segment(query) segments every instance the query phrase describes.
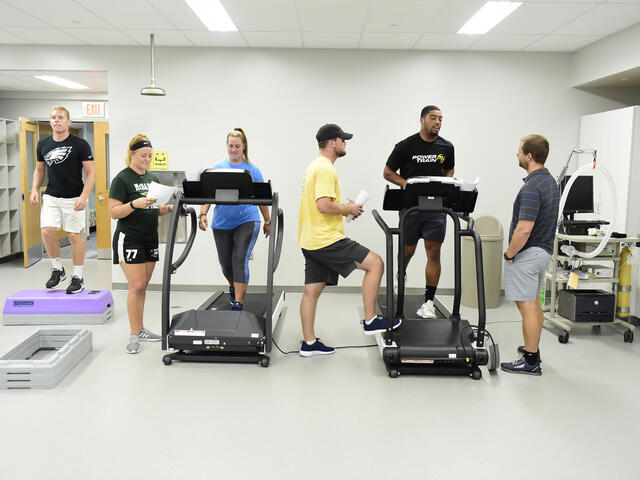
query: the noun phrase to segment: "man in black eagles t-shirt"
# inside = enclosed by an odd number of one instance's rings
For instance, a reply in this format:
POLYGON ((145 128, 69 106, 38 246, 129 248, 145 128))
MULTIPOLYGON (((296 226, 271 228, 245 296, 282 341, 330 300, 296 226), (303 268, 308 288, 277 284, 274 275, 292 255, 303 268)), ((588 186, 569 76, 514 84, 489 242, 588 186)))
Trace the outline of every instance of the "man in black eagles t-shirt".
MULTIPOLYGON (((442 113, 438 107, 430 105, 422 109, 420 117, 420 131, 396 144, 386 163, 383 175, 386 180, 403 188, 409 178, 421 176, 453 176, 455 163, 453 144, 438 135, 442 124, 442 113)), ((435 308, 433 302, 441 271, 440 252, 446 231, 446 213, 414 212, 405 219, 404 258, 405 270, 416 249, 419 239, 423 238, 428 261, 425 270, 425 303, 418 309, 417 314, 424 318, 436 318, 435 308)))
POLYGON ((33 205, 38 205, 40 201, 40 188, 43 182, 46 168, 48 183, 42 198, 40 225, 44 245, 51 262, 52 270, 51 276, 46 283, 46 288, 53 288, 67 277, 60 260, 60 246, 56 236, 56 231, 61 229, 67 232, 71 244, 73 265, 72 279, 66 290, 67 294, 78 293, 84 289, 83 272, 85 249, 82 233, 85 227, 85 210, 88 203, 88 197, 95 182, 95 171, 93 157, 89 144, 83 139, 69 133, 71 122, 68 110, 60 105, 51 109, 50 120, 53 134, 40 140, 37 146, 37 164, 34 170, 30 200, 33 205), (83 184, 82 176, 83 170, 87 176, 83 184))

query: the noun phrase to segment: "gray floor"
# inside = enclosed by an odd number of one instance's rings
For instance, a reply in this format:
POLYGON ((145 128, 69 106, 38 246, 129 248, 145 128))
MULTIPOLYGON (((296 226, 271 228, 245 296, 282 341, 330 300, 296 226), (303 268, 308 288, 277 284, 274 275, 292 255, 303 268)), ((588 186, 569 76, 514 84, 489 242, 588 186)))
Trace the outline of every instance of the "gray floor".
MULTIPOLYGON (((404 376, 389 380, 376 348, 342 350, 333 356, 308 358, 274 353, 270 368, 247 365, 184 364, 162 365, 159 344, 144 344, 140 355, 128 355, 123 351, 128 331, 124 292, 115 292, 115 318, 109 324, 88 327, 93 333, 93 352, 53 390, 0 391, 0 479, 228 478, 309 479, 393 478, 564 479, 639 479, 638 436, 640 432, 639 343, 626 344, 619 333, 604 327, 598 336, 586 328, 573 333, 569 344, 561 346, 552 330, 542 332, 543 374, 541 378, 485 372, 480 381, 457 377, 404 376)), ((362 312, 357 294, 331 294, 321 298, 318 314, 318 335, 332 345, 367 345, 371 339, 362 335, 358 322, 362 312)), ((521 336, 517 313, 512 304, 505 302, 497 309, 488 311, 490 328, 502 348, 503 359, 512 359, 521 336)), ((46 262, 25 270, 15 263, 0 265, 0 285, 5 296, 22 288, 36 288, 48 275, 46 262)), ((285 350, 297 349, 299 339, 298 294, 289 294, 281 322, 280 344, 285 350)), ((89 260, 86 269, 87 285, 94 288, 110 287, 110 262, 89 260)), ((0 352, 4 353, 34 331, 34 327, 0 326, 0 352)), ((160 293, 148 293, 145 317, 148 328, 160 331, 160 293)), ((172 310, 177 311, 199 304, 206 294, 183 293, 172 296, 172 310)), ((473 320, 473 309, 463 309, 466 318, 473 320)))

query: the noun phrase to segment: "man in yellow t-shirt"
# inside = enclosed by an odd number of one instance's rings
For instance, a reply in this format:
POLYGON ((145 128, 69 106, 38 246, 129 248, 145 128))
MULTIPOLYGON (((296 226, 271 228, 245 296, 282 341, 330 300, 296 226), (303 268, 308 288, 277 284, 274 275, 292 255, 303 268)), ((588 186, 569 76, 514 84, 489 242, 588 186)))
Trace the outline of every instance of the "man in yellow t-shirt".
MULTIPOLYGON (((346 141, 354 137, 333 123, 321 126, 316 135, 320 154, 308 167, 304 175, 300 202, 298 243, 305 258, 305 285, 300 307, 303 335, 299 354, 304 357, 335 353, 335 348, 324 345, 315 335, 314 324, 317 301, 326 285, 337 285, 339 275, 346 277, 356 268, 365 271, 362 287, 362 292, 365 315, 363 326, 365 334, 370 335, 386 330, 386 319, 376 314, 375 304, 384 268, 382 257, 344 235, 343 216, 359 217, 363 212, 362 205, 351 202, 346 204, 340 203, 340 189, 337 172, 334 166, 335 161, 346 154, 346 141)), ((393 328, 400 326, 400 319, 394 319, 393 328)))

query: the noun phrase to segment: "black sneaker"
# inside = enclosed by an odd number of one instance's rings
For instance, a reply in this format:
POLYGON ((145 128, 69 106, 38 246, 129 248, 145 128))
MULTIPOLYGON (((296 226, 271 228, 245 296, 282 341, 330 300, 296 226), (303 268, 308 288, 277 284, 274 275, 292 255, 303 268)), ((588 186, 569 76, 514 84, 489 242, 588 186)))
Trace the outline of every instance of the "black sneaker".
POLYGON ((53 269, 52 271, 50 279, 46 282, 46 288, 49 289, 56 287, 60 282, 61 281, 66 279, 66 274, 64 268, 61 269, 63 270, 53 269))
POLYGON ((83 279, 73 275, 70 283, 66 290, 66 294, 71 294, 78 293, 84 290, 84 286, 83 279))
POLYGON ((541 362, 539 360, 531 366, 524 358, 525 357, 521 357, 513 362, 501 363, 501 369, 506 372, 511 373, 534 375, 539 376, 542 372, 540 365, 541 362))
MULTIPOLYGON (((517 352, 522 356, 524 356, 525 352, 525 347, 526 346, 522 345, 517 348, 517 352)), ((541 357, 540 355, 540 351, 538 348, 538 354, 539 362, 542 363, 541 357)))
POLYGON ((335 353, 335 348, 327 346, 322 343, 318 337, 312 345, 308 345, 304 340, 301 343, 301 347, 299 351, 299 355, 304 357, 308 357, 316 355, 324 355, 331 354, 335 353))
POLYGON ((234 287, 230 287, 230 303, 232 306, 235 302, 236 304, 235 291, 234 287))

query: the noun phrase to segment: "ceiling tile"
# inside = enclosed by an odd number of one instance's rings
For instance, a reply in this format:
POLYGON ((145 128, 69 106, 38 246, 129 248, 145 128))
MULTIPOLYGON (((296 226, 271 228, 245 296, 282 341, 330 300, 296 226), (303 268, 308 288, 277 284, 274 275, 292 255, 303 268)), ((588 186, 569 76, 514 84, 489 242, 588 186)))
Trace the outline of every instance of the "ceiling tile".
MULTIPOLYGON (((37 89, 48 90, 50 88, 46 85, 41 85, 34 83, 38 80, 33 78, 28 80, 14 76, 12 72, 3 72, 0 75, 0 90, 14 90, 25 91, 37 89)), ((51 87, 54 86, 50 83, 51 87)))
POLYGON ((547 35, 526 48, 525 51, 536 51, 573 52, 587 45, 603 38, 602 36, 580 35, 547 35))
POLYGON ((440 12, 453 2, 438 1, 428 2, 417 0, 397 0, 393 2, 386 0, 373 0, 369 12, 364 30, 365 32, 392 33, 423 32, 428 24, 434 21, 440 12))
POLYGON ((558 28, 573 20, 596 6, 595 4, 543 3, 527 3, 522 5, 510 15, 489 32, 493 34, 546 34, 552 32, 558 28))
POLYGON ((6 26, 17 27, 42 27, 47 26, 46 24, 31 15, 8 4, 4 3, 0 3, 0 27, 6 26))
POLYGON ((110 26, 100 18, 85 9, 79 3, 72 0, 30 0, 26 2, 22 0, 4 0, 19 8, 49 25, 59 28, 68 28, 72 27, 81 28, 105 28, 110 26))
POLYGON ((365 23, 365 19, 369 5, 369 0, 324 0, 320 1, 316 0, 298 0, 301 25, 303 31, 332 32, 361 32, 365 23))
POLYGON ((640 3, 636 4, 604 4, 600 5, 581 16, 554 31, 555 34, 578 35, 608 35, 640 22, 640 3))
MULTIPOLYGON (((169 29, 174 28, 162 15, 149 5, 146 0, 77 0, 86 8, 99 17, 110 24, 120 29, 169 29)), ((184 8, 188 8, 185 2, 184 8)))
POLYGON ((81 40, 77 39, 61 30, 54 28, 9 28, 5 27, 4 30, 26 39, 32 44, 51 45, 80 45, 84 43, 81 40))
POLYGON ((187 5, 184 0, 148 0, 149 4, 174 27, 178 29, 191 30, 208 30, 205 26, 193 11, 187 5))
POLYGON ((240 32, 227 32, 197 31, 192 31, 186 30, 182 32, 195 46, 208 47, 246 47, 247 45, 240 32))
POLYGON ((243 32, 244 37, 250 47, 265 48, 298 48, 302 47, 302 40, 300 32, 243 32))
POLYGON ((478 38, 469 48, 469 50, 500 51, 518 51, 523 49, 540 39, 543 35, 503 35, 488 34, 478 36, 478 38))
POLYGON ((298 20, 298 14, 295 0, 223 0, 222 2, 230 16, 239 30, 250 32, 274 32, 276 31, 285 32, 300 31, 300 26, 298 20))
POLYGON ((89 45, 138 45, 138 43, 131 38, 120 31, 112 28, 110 29, 70 29, 65 30, 65 31, 89 45))
POLYGON ((359 44, 359 48, 364 49, 412 49, 421 35, 418 33, 364 33, 359 44))
POLYGON ((477 35, 462 35, 454 33, 424 33, 413 48, 417 49, 440 50, 462 50, 466 49, 476 41, 478 37, 477 35))
POLYGON ((425 32, 434 33, 456 33, 479 9, 482 4, 477 0, 455 0, 451 2, 447 2, 447 6, 436 13, 433 20, 425 25, 425 32))
POLYGON ((28 41, 17 34, 10 33, 0 29, 0 44, 28 44, 28 41))
POLYGON ((357 48, 360 37, 360 33, 348 33, 334 32, 330 33, 316 32, 303 32, 303 37, 304 47, 309 48, 338 48, 353 49, 357 48))
MULTIPOLYGON (((161 46, 194 46, 184 34, 177 30, 154 30, 154 45, 161 46)), ((135 40, 130 43, 132 44, 150 45, 150 33, 148 30, 136 29, 123 29, 123 33, 135 40)), ((207 31, 202 31, 202 33, 212 33, 207 31)))

